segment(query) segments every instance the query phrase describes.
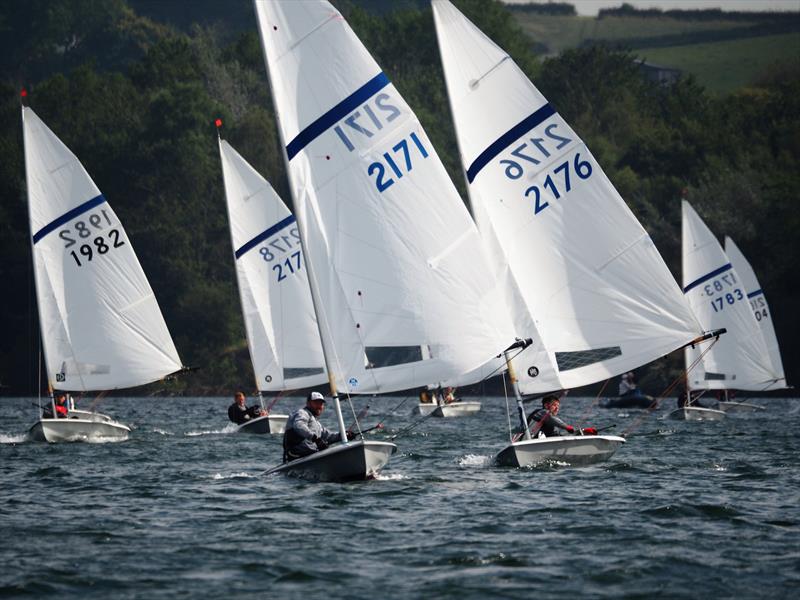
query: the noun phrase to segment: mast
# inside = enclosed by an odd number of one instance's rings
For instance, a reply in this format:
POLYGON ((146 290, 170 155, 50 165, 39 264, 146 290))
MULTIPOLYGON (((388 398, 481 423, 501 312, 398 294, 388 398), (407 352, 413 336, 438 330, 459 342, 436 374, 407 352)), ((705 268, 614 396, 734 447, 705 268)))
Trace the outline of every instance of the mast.
POLYGON ((523 350, 533 342, 530 338, 523 340, 519 340, 504 351, 508 373, 515 395, 522 433, 525 440, 530 440, 531 438, 527 422, 527 417, 517 379, 510 353, 514 349, 519 348, 523 350))
MULTIPOLYGON (((44 338, 42 326, 42 313, 40 301, 38 274, 38 270, 36 269, 33 238, 31 234, 30 243, 32 266, 34 274, 34 285, 39 325, 39 337, 41 349, 39 356, 39 370, 37 380, 37 386, 41 397, 41 366, 42 354, 45 354, 45 365, 49 364, 46 354, 47 348, 44 338)), ((25 177, 27 190, 31 190, 30 170, 27 166, 27 150, 29 142, 27 140, 28 133, 27 129, 24 125, 25 117, 25 108, 24 100, 27 96, 27 92, 24 88, 20 93, 21 103, 21 116, 23 124, 23 154, 26 161, 25 177)), ((55 406, 52 382, 49 377, 49 369, 46 368, 48 383, 48 392, 50 396, 51 410, 53 415, 55 415, 55 406)), ((32 223, 32 206, 30 200, 30 196, 28 193, 28 209, 29 223, 32 223)))
MULTIPOLYGON (((286 175, 290 183, 290 188, 296 216, 300 225, 298 229, 303 259, 308 275, 308 279, 314 310, 317 317, 317 323, 330 390, 334 405, 340 437, 343 443, 347 443, 347 433, 343 418, 331 357, 332 349, 327 348, 322 321, 325 317, 315 274, 311 265, 311 261, 307 260, 307 241, 305 235, 305 229, 299 208, 299 204, 293 190, 295 183, 289 163, 283 129, 280 123, 281 119, 278 109, 278 104, 275 97, 275 85, 272 72, 266 59, 265 65, 270 86, 270 93, 273 103, 273 109, 278 125, 277 129, 281 146, 281 154, 283 158, 286 175)), ((258 26, 262 48, 267 48, 261 25, 258 26)), ((254 0, 254 7, 258 19, 258 8, 256 0, 254 0)))

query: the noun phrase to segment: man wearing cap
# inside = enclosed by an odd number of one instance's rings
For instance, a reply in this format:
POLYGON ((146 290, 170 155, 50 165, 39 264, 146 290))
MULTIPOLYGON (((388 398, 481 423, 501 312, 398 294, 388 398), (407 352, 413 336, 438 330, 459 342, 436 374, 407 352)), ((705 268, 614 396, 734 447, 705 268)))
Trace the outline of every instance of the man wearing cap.
POLYGON ((322 414, 325 404, 325 398, 321 393, 314 391, 308 395, 306 405, 298 409, 291 414, 286 424, 283 441, 284 451, 284 463, 325 449, 331 444, 341 440, 340 434, 332 432, 321 425, 317 418, 322 414))

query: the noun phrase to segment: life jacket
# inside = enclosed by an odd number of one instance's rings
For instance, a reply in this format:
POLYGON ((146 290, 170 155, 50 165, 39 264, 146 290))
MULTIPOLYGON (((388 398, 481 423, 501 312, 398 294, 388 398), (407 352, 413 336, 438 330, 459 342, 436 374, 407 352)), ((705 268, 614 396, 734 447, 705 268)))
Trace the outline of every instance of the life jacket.
POLYGON ((66 406, 62 404, 56 404, 55 406, 56 416, 59 417, 67 417, 68 415, 68 410, 66 406))

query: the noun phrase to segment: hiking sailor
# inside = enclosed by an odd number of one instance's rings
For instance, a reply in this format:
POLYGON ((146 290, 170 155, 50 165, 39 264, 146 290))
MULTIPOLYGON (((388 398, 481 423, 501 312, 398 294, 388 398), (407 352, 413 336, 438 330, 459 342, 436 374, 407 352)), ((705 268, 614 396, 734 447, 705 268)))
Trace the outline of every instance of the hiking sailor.
POLYGON ((306 405, 296 410, 290 415, 285 428, 283 441, 284 453, 284 463, 326 449, 330 444, 341 441, 340 433, 331 431, 322 426, 318 419, 325 407, 325 398, 321 393, 314 391, 309 394, 306 405))
POLYGON ((530 430, 532 439, 541 434, 546 437, 564 435, 558 431, 558 429, 563 430, 570 435, 597 435, 597 429, 590 427, 580 429, 569 425, 557 416, 560 408, 560 398, 554 395, 547 395, 542 400, 542 406, 531 413, 528 419, 528 426, 530 430))

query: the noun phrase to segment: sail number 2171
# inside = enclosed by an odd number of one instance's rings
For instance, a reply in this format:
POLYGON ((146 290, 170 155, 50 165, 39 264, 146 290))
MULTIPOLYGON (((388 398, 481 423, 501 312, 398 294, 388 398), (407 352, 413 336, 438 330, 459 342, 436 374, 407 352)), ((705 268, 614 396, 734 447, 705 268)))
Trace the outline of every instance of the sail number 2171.
MULTIPOLYGON (((409 149, 409 144, 406 139, 402 139, 396 145, 392 146, 393 156, 387 151, 383 155, 384 162, 374 162, 368 166, 368 175, 375 175, 375 182, 377 190, 381 193, 395 183, 395 179, 390 176, 386 178, 387 172, 387 165, 397 179, 403 178, 404 173, 409 173, 413 168, 413 164, 412 157, 414 153, 409 149)), ((416 134, 413 131, 409 136, 417 150, 423 159, 427 158, 429 154, 424 146, 416 134)))

